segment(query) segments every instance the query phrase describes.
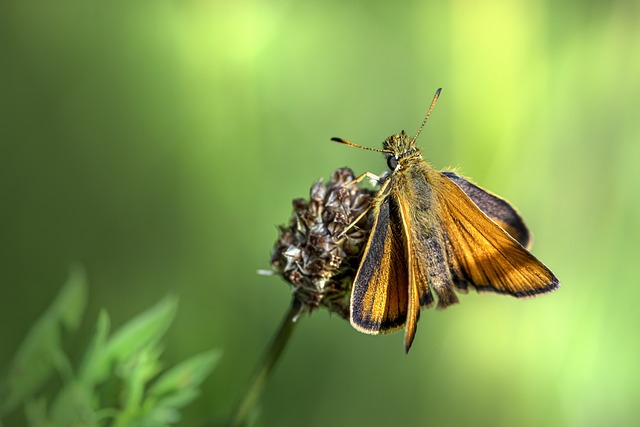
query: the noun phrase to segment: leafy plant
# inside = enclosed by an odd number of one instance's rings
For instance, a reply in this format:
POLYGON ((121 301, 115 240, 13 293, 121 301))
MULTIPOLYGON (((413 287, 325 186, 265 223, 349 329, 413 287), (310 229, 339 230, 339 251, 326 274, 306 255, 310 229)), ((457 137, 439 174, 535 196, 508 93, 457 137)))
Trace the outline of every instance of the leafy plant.
POLYGON ((63 426, 93 426, 126 427, 169 426, 180 421, 180 410, 198 396, 200 385, 213 369, 220 358, 220 352, 215 350, 207 351, 192 357, 167 370, 163 369, 160 359, 162 348, 160 341, 173 320, 177 309, 177 299, 168 296, 151 308, 135 317, 110 335, 110 320, 106 311, 100 312, 92 338, 77 367, 73 366, 62 345, 62 333, 75 333, 81 322, 87 299, 87 285, 82 269, 74 267, 68 280, 52 304, 34 325, 20 346, 0 385, 0 422, 22 405, 27 425, 34 427, 63 426), (54 381, 57 373, 59 382, 54 381))

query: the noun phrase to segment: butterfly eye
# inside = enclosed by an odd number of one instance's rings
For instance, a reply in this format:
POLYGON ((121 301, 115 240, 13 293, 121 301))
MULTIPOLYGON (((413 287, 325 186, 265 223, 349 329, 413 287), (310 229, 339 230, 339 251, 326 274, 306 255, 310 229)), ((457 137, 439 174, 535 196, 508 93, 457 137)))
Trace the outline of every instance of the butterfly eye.
POLYGON ((398 165, 398 160, 396 156, 390 156, 388 157, 387 158, 387 162, 388 166, 392 171, 396 169, 398 165))

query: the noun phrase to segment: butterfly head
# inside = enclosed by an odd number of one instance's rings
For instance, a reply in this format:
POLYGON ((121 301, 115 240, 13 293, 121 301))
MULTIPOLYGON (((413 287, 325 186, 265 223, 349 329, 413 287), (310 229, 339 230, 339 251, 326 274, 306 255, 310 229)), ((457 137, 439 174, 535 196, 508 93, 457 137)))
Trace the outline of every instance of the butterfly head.
POLYGON ((386 153, 388 166, 391 170, 395 170, 406 161, 413 158, 420 157, 422 150, 417 148, 415 142, 416 138, 408 136, 403 129, 401 133, 392 135, 383 142, 383 152, 386 153))

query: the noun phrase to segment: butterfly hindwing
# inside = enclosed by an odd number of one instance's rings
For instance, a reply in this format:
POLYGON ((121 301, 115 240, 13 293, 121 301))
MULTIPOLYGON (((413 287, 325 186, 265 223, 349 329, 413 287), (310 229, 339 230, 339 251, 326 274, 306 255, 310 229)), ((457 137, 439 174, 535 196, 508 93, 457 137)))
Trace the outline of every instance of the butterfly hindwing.
POLYGON ((437 209, 449 243, 450 263, 458 286, 470 285, 481 291, 508 294, 518 297, 526 297, 548 292, 556 289, 560 283, 553 273, 484 213, 480 209, 454 181, 441 173, 437 185, 433 186, 438 205, 437 209))
POLYGON ((364 333, 374 334, 390 332, 400 329, 405 323, 407 315, 408 275, 403 237, 398 216, 398 209, 391 196, 385 195, 373 215, 375 219, 353 286, 351 297, 351 324, 357 329, 364 333))

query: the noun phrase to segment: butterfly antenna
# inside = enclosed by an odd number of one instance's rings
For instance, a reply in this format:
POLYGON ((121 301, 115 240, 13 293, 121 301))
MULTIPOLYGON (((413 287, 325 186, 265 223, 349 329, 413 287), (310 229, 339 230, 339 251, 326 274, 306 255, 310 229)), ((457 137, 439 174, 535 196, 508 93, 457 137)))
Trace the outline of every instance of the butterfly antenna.
POLYGON ((413 139, 415 141, 423 129, 427 121, 433 110, 440 95, 442 88, 439 88, 436 92, 426 115, 422 123, 413 139))
POLYGON ((378 149, 364 146, 356 144, 338 137, 334 137, 330 140, 337 142, 350 146, 366 150, 378 152, 386 153, 393 152, 389 150, 378 149))

